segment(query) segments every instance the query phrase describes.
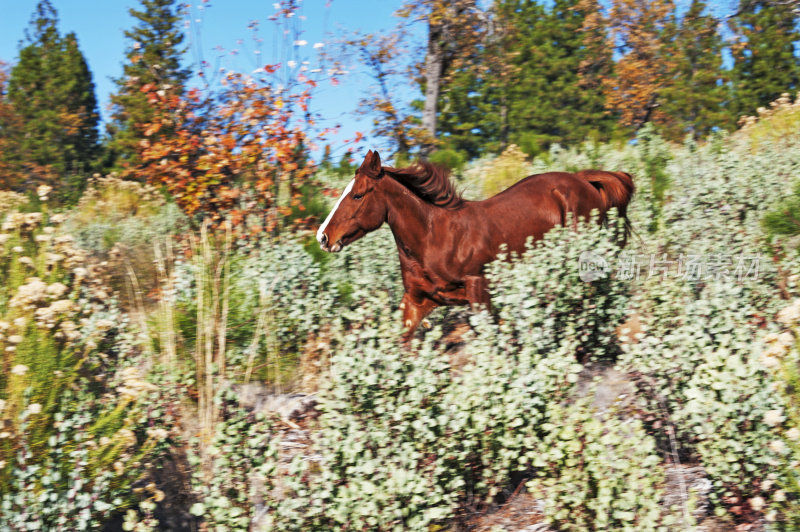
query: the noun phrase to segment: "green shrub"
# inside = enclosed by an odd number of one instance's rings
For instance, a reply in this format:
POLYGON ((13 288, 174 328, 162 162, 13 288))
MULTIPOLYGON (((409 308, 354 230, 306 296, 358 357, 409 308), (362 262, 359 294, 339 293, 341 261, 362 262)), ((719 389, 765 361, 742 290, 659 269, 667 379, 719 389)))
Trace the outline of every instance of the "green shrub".
POLYGON ((644 173, 641 177, 648 180, 650 185, 648 201, 651 213, 651 223, 649 227, 650 232, 655 232, 661 214, 661 210, 665 199, 665 194, 670 182, 666 167, 671 155, 665 141, 658 136, 652 123, 647 123, 637 134, 638 147, 641 151, 641 158, 644 164, 644 173))
POLYGON ((192 487, 197 500, 190 509, 191 513, 204 519, 206 527, 211 530, 249 530, 256 513, 253 502, 263 493, 272 489, 275 459, 277 455, 276 440, 271 424, 261 416, 246 411, 239 405, 233 392, 229 389, 224 397, 219 397, 221 417, 209 446, 196 440, 190 448, 189 463, 195 467, 192 476, 192 487))
POLYGON ((444 149, 433 152, 429 157, 430 162, 443 166, 452 171, 458 171, 462 169, 466 162, 466 157, 464 153, 460 151, 451 149, 444 149))
POLYGON ((482 180, 481 184, 483 197, 490 197, 506 189, 531 173, 527 157, 523 151, 517 146, 513 144, 506 148, 504 152, 483 167, 480 177, 482 180))
POLYGON ((619 278, 614 270, 620 250, 615 243, 617 217, 611 212, 608 226, 598 228, 580 220, 575 233, 570 228, 556 227, 549 232, 517 261, 510 262, 498 261, 488 267, 487 275, 494 283, 492 303, 498 316, 502 321, 501 331, 509 336, 509 341, 524 343, 527 349, 535 348, 541 357, 558 349, 572 349, 577 359, 587 360, 591 357, 608 357, 616 355, 616 338, 613 332, 626 315, 629 285, 627 281, 619 278), (603 261, 609 267, 602 277, 590 282, 582 280, 580 271, 581 257, 585 254, 603 261), (528 327, 532 321, 540 325, 532 328, 528 327))
POLYGON ((543 499, 546 521, 560 530, 619 530, 636 531, 663 530, 665 525, 675 524, 674 516, 666 516, 659 505, 665 475, 655 441, 637 419, 620 420, 613 412, 600 415, 592 412, 590 406, 582 400, 568 407, 554 407, 547 425, 542 427, 546 433, 541 446, 541 451, 534 461, 537 476, 527 484, 533 495, 543 499))
POLYGON ((608 279, 595 285, 578 280, 578 250, 590 248, 600 253, 615 247, 609 240, 613 229, 584 227, 578 235, 565 229, 554 232, 512 266, 499 262, 491 269, 499 324, 486 312, 472 317, 473 332, 464 348, 469 361, 456 376, 451 372, 450 359, 436 329, 427 334, 424 342, 416 346, 412 357, 399 341, 398 315, 387 310, 391 305, 390 291, 374 290, 361 303, 356 329, 344 335, 331 358, 330 379, 318 397, 321 414, 314 450, 322 457, 318 464, 297 460, 295 473, 284 479, 289 492, 272 503, 271 527, 277 530, 401 529, 424 530, 453 518, 459 504, 471 497, 488 501, 505 490, 513 474, 528 471, 541 450, 552 408, 568 398, 582 366, 576 363, 577 348, 587 349, 587 356, 604 356, 609 350, 609 339, 599 340, 621 316, 626 296, 623 288, 608 279), (600 303, 594 307, 581 301, 593 296, 600 303), (552 300, 552 305, 539 308, 538 303, 552 300))
POLYGON ((774 206, 772 210, 765 214, 763 221, 764 227, 767 233, 772 237, 779 236, 794 236, 800 234, 800 182, 794 184, 791 194, 783 198, 774 206))

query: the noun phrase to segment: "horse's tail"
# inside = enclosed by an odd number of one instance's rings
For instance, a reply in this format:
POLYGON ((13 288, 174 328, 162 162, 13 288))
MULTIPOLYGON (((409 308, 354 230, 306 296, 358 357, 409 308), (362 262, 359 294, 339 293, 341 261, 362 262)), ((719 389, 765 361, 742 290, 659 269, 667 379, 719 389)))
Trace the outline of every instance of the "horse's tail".
POLYGON ((595 170, 583 170, 576 173, 580 177, 585 179, 597 189, 602 198, 605 212, 616 206, 619 215, 624 221, 624 231, 623 246, 632 232, 632 227, 627 215, 627 207, 636 191, 632 176, 625 172, 614 172, 595 170))

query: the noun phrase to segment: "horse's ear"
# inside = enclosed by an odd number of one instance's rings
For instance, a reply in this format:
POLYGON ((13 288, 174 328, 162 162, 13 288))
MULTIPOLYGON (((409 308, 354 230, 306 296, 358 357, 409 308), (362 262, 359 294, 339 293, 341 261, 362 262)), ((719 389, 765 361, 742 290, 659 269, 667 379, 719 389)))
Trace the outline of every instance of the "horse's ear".
POLYGON ((372 178, 380 178, 382 170, 380 154, 376 151, 369 150, 363 162, 358 171, 360 173, 372 178))

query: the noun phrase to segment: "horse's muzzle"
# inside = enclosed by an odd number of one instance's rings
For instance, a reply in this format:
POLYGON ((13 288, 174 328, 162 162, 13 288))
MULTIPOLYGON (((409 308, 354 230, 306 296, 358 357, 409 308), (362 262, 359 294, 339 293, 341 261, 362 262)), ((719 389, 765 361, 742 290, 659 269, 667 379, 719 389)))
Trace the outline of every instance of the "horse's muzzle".
POLYGON ((323 250, 329 252, 339 252, 344 247, 343 243, 341 239, 331 246, 329 243, 328 236, 324 233, 320 233, 317 238, 320 245, 323 250))

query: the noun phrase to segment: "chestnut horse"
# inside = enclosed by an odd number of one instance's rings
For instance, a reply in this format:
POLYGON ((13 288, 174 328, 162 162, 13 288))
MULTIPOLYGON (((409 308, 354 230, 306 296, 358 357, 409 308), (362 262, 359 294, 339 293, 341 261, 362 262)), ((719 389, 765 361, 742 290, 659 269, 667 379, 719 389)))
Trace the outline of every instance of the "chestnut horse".
POLYGON ((602 222, 608 209, 616 207, 625 224, 626 238, 630 227, 625 211, 634 191, 633 179, 628 173, 585 170, 575 173, 551 172, 527 177, 499 194, 482 201, 465 201, 456 191, 445 170, 425 162, 401 169, 382 166, 379 154, 370 150, 336 204, 317 232, 317 240, 325 251, 336 252, 387 222, 391 228, 398 248, 405 294, 400 305, 406 330, 404 337, 407 341, 420 322, 437 306, 468 304, 474 306, 489 305, 490 299, 483 266, 495 259, 503 242, 512 252, 523 253, 528 236, 538 240, 554 226, 566 224, 568 213, 587 219, 593 209, 598 209, 602 222))

